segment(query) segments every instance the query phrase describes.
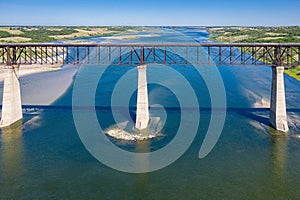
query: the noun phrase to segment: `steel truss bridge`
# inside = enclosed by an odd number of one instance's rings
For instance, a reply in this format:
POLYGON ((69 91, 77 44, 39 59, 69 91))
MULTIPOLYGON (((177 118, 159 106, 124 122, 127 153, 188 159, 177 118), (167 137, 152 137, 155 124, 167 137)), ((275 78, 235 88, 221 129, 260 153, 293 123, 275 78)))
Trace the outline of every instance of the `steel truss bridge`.
POLYGON ((66 65, 71 64, 76 65, 80 64, 91 65, 129 65, 152 64, 179 65, 263 65, 291 67, 300 65, 300 43, 274 44, 257 44, 243 43, 221 44, 214 43, 202 44, 175 44, 171 43, 163 44, 35 44, 23 43, 21 44, 0 44, 0 64, 5 65, 29 65, 33 64, 48 65, 66 65))

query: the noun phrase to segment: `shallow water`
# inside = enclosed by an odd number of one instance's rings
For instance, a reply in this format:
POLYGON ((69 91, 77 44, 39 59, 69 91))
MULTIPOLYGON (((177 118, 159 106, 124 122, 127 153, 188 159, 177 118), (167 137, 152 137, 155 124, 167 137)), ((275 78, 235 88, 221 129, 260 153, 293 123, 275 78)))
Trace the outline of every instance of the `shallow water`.
MULTIPOLYGON (((31 198, 42 199, 65 198, 71 199, 94 198, 101 199, 237 199, 297 199, 300 195, 300 141, 297 137, 300 132, 300 83, 285 75, 286 92, 290 131, 288 136, 270 136, 275 131, 267 125, 269 112, 267 103, 270 99, 271 77, 271 68, 266 66, 258 67, 236 67, 222 66, 218 67, 225 85, 227 106, 226 119, 221 136, 212 151, 203 159, 199 159, 198 154, 209 125, 211 114, 210 108, 211 104, 208 89, 202 76, 194 72, 192 68, 177 66, 176 71, 184 75, 194 90, 200 106, 200 117, 199 128, 196 136, 188 150, 177 161, 165 168, 151 173, 131 174, 117 171, 108 167, 97 160, 87 151, 79 137, 74 122, 71 108, 73 84, 54 104, 52 108, 43 109, 39 108, 26 110, 22 126, 13 130, 2 129, 0 137, 0 189, 1 199, 31 198)), ((166 108, 167 120, 162 132, 166 136, 140 142, 109 139, 121 148, 133 152, 144 152, 155 151, 170 143, 175 136, 182 114, 178 109, 179 104, 175 94, 164 86, 168 85, 181 88, 182 84, 158 67, 153 66, 148 68, 148 79, 163 77, 168 77, 166 85, 150 84, 149 89, 149 105, 160 104, 166 108)), ((112 110, 110 106, 114 90, 120 77, 131 71, 133 77, 138 74, 134 67, 111 67, 106 70, 98 85, 95 97, 97 117, 100 125, 105 129, 115 124, 112 110)), ((190 29, 180 30, 198 40, 207 40, 207 35, 201 31, 190 29)), ((136 92, 135 90, 125 106, 130 106, 130 120, 134 120, 136 92)), ((192 126, 196 110, 192 109, 186 123, 192 126)), ((137 79, 128 78, 131 82, 127 85, 137 85, 137 79)), ((208 73, 204 67, 198 67, 202 73, 208 73)), ((86 78, 86 87, 90 86, 90 79, 86 78)), ((152 115, 159 115, 163 111, 159 110, 152 115)), ((163 38, 170 38, 175 37, 167 34, 163 38)), ((123 107, 118 111, 123 114, 123 107)), ((185 134, 190 134, 188 129, 185 134)))

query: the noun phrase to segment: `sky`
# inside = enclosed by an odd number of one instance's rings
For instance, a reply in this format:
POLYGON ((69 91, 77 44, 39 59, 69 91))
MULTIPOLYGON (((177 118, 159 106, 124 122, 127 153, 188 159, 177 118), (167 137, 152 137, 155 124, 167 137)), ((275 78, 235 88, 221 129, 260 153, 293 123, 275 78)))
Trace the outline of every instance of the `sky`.
POLYGON ((0 25, 4 26, 9 25, 82 25, 90 26, 95 25, 114 26, 119 25, 164 26, 170 25, 179 26, 185 25, 204 26, 221 26, 226 25, 230 26, 234 25, 243 26, 281 26, 300 25, 300 0, 146 0, 79 0, 51 0, 0 0, 0 25))

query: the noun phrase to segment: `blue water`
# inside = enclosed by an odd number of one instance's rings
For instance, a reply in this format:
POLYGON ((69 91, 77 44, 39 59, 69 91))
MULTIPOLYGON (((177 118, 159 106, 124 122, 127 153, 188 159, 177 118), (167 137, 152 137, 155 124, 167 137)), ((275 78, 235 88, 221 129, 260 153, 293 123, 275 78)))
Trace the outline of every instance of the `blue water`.
MULTIPOLYGON (((287 136, 273 136, 274 130, 269 128, 268 121, 269 110, 258 102, 264 99, 268 102, 270 98, 271 78, 271 68, 267 66, 243 66, 239 67, 219 66, 218 69, 224 82, 226 92, 227 110, 225 123, 220 137, 215 147, 204 159, 199 159, 198 154, 209 125, 211 114, 211 102, 207 86, 201 74, 197 73, 193 67, 176 66, 172 68, 184 76, 194 90, 200 107, 201 115, 197 134, 191 145, 183 155, 177 161, 165 168, 151 173, 133 174, 117 171, 108 167, 97 160, 86 150, 79 137, 74 123, 71 109, 73 85, 54 103, 52 108, 31 110, 25 111, 22 129, 18 127, 11 130, 3 129, 0 136, 0 199, 114 199, 297 199, 300 195, 300 139, 296 139, 300 131, 300 83, 285 75, 286 95, 290 130, 287 136), (29 123, 34 117, 38 117, 34 123, 29 123)), ((175 94, 162 85, 154 84, 149 84, 149 104, 160 104, 167 108, 167 122, 162 131, 164 137, 141 142, 126 142, 108 138, 119 147, 132 152, 155 151, 168 144, 174 138, 179 125, 181 114, 178 110, 179 104, 175 94)), ((98 85, 95 96, 97 117, 100 125, 106 129, 115 124, 110 105, 113 92, 119 79, 132 70, 133 75, 138 75, 135 66, 119 67, 111 66, 105 72, 98 85)), ((180 36, 172 31, 166 30, 158 37, 150 38, 141 38, 131 42, 159 42, 164 41, 171 42, 175 40, 186 42, 189 35, 189 41, 204 42, 209 38, 208 34, 202 30, 187 28, 178 28, 180 36)), ((149 81, 153 77, 166 79, 170 85, 181 88, 182 84, 157 66, 150 66, 147 70, 149 81)), ((128 106, 134 107, 130 110, 131 118, 135 117, 134 109, 136 96, 136 90, 128 101, 128 106)), ((86 87, 90 86, 90 79, 94 74, 86 74, 86 87)), ((194 109, 186 123, 193 123, 194 109)), ((137 85, 137 79, 131 79, 128 84, 137 85)), ((202 73, 206 73, 206 68, 200 65, 199 69, 202 73)), ((100 65, 95 71, 102 69, 100 65)))

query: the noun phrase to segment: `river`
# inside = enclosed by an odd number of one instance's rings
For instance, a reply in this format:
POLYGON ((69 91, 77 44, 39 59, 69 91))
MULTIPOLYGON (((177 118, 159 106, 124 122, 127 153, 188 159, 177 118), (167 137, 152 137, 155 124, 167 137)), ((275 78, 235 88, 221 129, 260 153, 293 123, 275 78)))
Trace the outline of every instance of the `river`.
MULTIPOLYGON (((206 157, 199 159, 199 151, 211 123, 212 110, 210 109, 212 102, 205 77, 213 77, 203 66, 199 66, 200 74, 192 67, 175 66, 173 69, 187 80, 194 91, 200 107, 200 118, 199 127, 191 144, 179 159, 164 168, 148 173, 128 173, 115 170, 97 160, 84 146, 73 119, 72 107, 72 96, 74 89, 74 82, 57 80, 71 80, 78 67, 66 67, 59 71, 31 75, 21 78, 23 105, 33 105, 31 109, 24 110, 23 126, 12 129, 2 129, 0 136, 0 199, 139 199, 297 199, 300 195, 300 87, 300 82, 285 75, 286 97, 288 114, 289 134, 274 136, 275 131, 268 124, 270 94, 271 90, 271 68, 267 66, 220 66, 216 67, 222 79, 226 93, 225 99, 227 110, 223 128, 216 144, 206 157), (51 103, 53 108, 42 109, 38 107, 34 109, 35 105, 47 105, 50 97, 56 100, 51 103), (61 83, 69 86, 52 95, 50 91, 55 90, 61 83), (40 98, 48 93, 49 99, 40 98), (34 91, 37 85, 41 86, 34 91)), ((178 109, 182 103, 177 99, 178 95, 166 87, 169 86, 182 92, 183 83, 159 66, 148 66, 148 80, 166 80, 161 84, 150 83, 148 87, 150 105, 160 105, 166 108, 152 113, 154 115, 167 114, 166 124, 161 131, 162 136, 144 141, 121 141, 108 136, 109 140, 122 149, 132 152, 155 152, 167 145, 176 137, 182 114, 178 109)), ((125 67, 109 66, 98 83, 95 95, 96 112, 99 123, 103 129, 108 129, 115 124, 111 103, 116 88, 120 79, 126 75, 128 84, 137 87, 137 71, 135 66, 125 67)), ((182 27, 174 31, 164 29, 138 34, 138 38, 127 42, 144 43, 177 42, 208 42, 209 34, 201 29, 182 27)), ((189 127, 194 125, 197 111, 189 110, 185 133, 189 135, 189 127)), ((135 106, 136 90, 125 103, 123 106, 135 106)), ((115 39, 104 38, 91 38, 95 42, 122 42, 115 39)), ((98 68, 93 72, 88 70, 84 75, 92 78, 96 74, 98 68)), ((84 87, 91 87, 92 82, 87 77, 84 87)), ((134 109, 130 108, 130 115, 134 117, 134 109)), ((86 68, 81 66, 79 71, 86 68)), ((148 163, 144 159, 143 164, 148 163)))

